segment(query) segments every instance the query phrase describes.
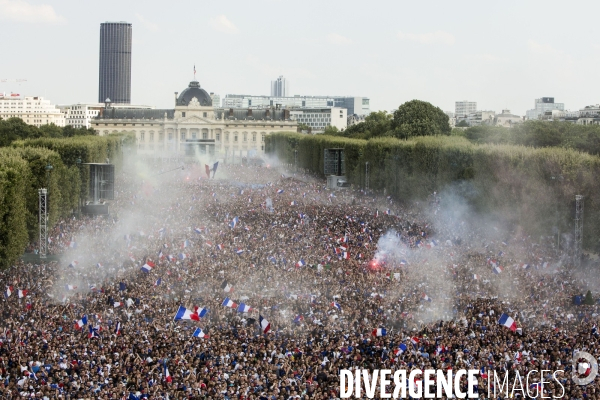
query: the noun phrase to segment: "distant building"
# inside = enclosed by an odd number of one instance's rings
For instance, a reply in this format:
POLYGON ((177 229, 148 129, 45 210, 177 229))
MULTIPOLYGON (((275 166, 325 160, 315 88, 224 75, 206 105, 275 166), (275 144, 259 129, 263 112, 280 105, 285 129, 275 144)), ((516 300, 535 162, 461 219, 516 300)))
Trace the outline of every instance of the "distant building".
MULTIPOLYGON (((62 105, 58 106, 65 117, 65 126, 69 125, 78 128, 90 128, 92 125, 92 120, 97 117, 105 106, 105 104, 96 103, 92 104, 84 104, 62 105)), ((151 106, 124 104, 111 104, 111 107, 118 109, 152 109, 155 108, 151 106)))
POLYGON ((477 111, 477 102, 472 102, 466 100, 462 101, 455 101, 455 111, 454 115, 457 121, 466 120, 467 116, 477 111))
POLYGON ((129 104, 131 101, 131 66, 132 38, 132 24, 124 22, 107 22, 100 25, 99 80, 99 88, 98 103, 104 103, 107 98, 114 104, 129 104))
POLYGON ((279 76, 276 81, 271 81, 271 97, 286 97, 292 95, 289 87, 289 83, 283 76, 279 76))
POLYGON ((526 111, 526 120, 535 120, 540 119, 540 116, 544 115, 546 111, 557 110, 564 110, 564 103, 554 103, 554 97, 543 97, 535 100, 534 109, 526 111))
POLYGON ((489 125, 493 125, 494 121, 495 113, 494 111, 476 111, 471 113, 467 116, 466 121, 469 126, 489 125))
POLYGON ((496 115, 494 119, 494 125, 499 126, 505 127, 509 128, 514 126, 516 124, 523 122, 523 118, 517 115, 511 114, 509 110, 502 110, 502 113, 496 115))
POLYGON ((300 95, 284 97, 245 95, 227 94, 222 103, 223 107, 244 108, 251 108, 256 109, 274 107, 286 108, 290 109, 297 108, 326 108, 337 107, 346 108, 349 115, 355 114, 361 116, 365 116, 370 114, 370 102, 369 98, 363 97, 339 96, 300 96, 300 95))
POLYGON ((25 123, 39 127, 43 125, 54 124, 60 127, 65 127, 65 116, 58 107, 42 97, 31 96, 27 96, 23 98, 18 95, 11 95, 7 97, 0 93, 0 118, 7 119, 15 117, 22 119, 25 123))
POLYGON ((198 81, 192 81, 187 88, 175 97, 175 107, 170 109, 139 109, 110 107, 106 108, 92 121, 92 127, 101 135, 119 132, 129 132, 134 134, 137 140, 138 153, 157 156, 179 156, 188 153, 190 148, 197 149, 199 154, 210 154, 210 158, 224 156, 225 160, 238 156, 259 156, 264 153, 265 137, 274 132, 287 131, 296 132, 298 124, 290 115, 290 110, 270 108, 259 110, 226 108, 214 108, 210 94, 202 89, 198 81))
POLYGON ((221 106, 221 100, 220 95, 211 92, 210 95, 212 101, 213 107, 218 108, 222 107, 221 106))
POLYGON ((345 108, 333 107, 331 108, 316 109, 314 108, 306 108, 290 109, 290 116, 300 124, 305 124, 311 127, 313 133, 316 132, 322 132, 329 126, 335 126, 339 131, 346 129, 347 125, 347 111, 345 108))
POLYGON ((360 123, 365 121, 366 116, 354 114, 350 115, 348 115, 347 120, 347 124, 348 128, 350 126, 356 125, 360 123))
POLYGON ((597 105, 593 105, 587 106, 579 110, 578 115, 579 113, 579 117, 596 117, 600 116, 600 105, 596 104, 597 105))
POLYGON ((456 120, 454 112, 449 111, 445 111, 445 114, 448 116, 449 120, 449 124, 451 128, 454 128, 456 125, 456 120))

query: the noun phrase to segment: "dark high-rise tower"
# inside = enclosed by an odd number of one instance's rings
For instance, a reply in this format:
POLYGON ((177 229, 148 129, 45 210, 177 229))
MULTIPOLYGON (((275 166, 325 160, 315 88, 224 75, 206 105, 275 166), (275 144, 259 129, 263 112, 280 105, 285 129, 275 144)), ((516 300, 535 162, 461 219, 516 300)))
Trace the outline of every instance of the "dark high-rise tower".
POLYGON ((132 39, 132 24, 124 22, 107 22, 101 24, 100 29, 99 81, 99 91, 98 100, 101 104, 108 98, 114 103, 122 103, 129 104, 131 101, 131 61, 132 39))

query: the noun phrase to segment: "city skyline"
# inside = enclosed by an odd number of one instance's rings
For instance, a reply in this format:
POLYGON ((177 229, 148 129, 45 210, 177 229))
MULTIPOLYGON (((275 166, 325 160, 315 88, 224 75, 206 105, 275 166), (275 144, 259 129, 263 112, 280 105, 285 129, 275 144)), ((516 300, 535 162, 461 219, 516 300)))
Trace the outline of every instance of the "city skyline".
POLYGON ((352 2, 306 3, 301 8, 276 0, 260 0, 265 12, 252 12, 256 5, 238 2, 225 11, 217 5, 179 2, 166 14, 159 3, 149 2, 141 9, 133 4, 109 1, 91 13, 87 4, 73 1, 0 0, 0 17, 4 34, 12 39, 0 42, 0 52, 15 63, 4 62, 1 79, 28 79, 23 83, 1 83, 0 91, 45 97, 56 104, 91 103, 98 98, 98 24, 108 21, 126 21, 134 25, 131 103, 168 107, 173 92, 185 86, 193 77, 194 64, 202 87, 223 97, 231 92, 268 96, 267 85, 274 77, 282 75, 294 84, 294 95, 345 95, 370 97, 372 110, 391 110, 412 99, 428 101, 446 111, 453 111, 455 102, 464 99, 476 101, 480 109, 500 110, 505 108, 524 116, 534 99, 548 96, 558 98, 570 111, 598 103, 599 83, 589 79, 598 60, 596 45, 586 42, 599 30, 592 19, 600 5, 590 4, 584 14, 577 13, 577 6, 564 8, 562 13, 553 12, 553 2, 503 3, 503 8, 487 7, 475 2, 436 3, 433 9, 427 4, 401 4, 394 2, 378 2, 376 7, 358 12, 352 2), (29 43, 42 43, 33 51, 23 51, 29 43), (275 18, 293 13, 295 18, 275 18), (318 4, 319 14, 310 13, 318 4), (303 21, 312 20, 309 28, 303 21))

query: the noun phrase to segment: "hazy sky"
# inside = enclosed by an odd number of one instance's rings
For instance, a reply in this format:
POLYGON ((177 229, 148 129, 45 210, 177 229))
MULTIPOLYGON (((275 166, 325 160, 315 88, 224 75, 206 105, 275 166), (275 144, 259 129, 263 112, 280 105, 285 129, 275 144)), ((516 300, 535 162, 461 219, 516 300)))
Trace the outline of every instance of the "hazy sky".
POLYGON ((173 92, 183 90, 192 78, 195 63, 201 87, 218 94, 270 94, 270 81, 283 74, 291 83, 292 94, 311 95, 349 95, 370 97, 372 110, 390 110, 411 99, 425 100, 452 112, 456 100, 478 101, 478 109, 500 111, 504 107, 520 115, 532 107, 535 97, 552 96, 572 111, 599 102, 600 79, 596 77, 600 59, 599 25, 600 2, 526 1, 483 2, 479 1, 297 1, 275 0, 233 1, 174 0, 168 1, 0 0, 0 79, 26 78, 28 83, 0 83, 0 91, 44 96, 55 103, 96 102, 98 94, 99 28, 102 21, 126 21, 133 24, 132 103, 173 108, 173 92))

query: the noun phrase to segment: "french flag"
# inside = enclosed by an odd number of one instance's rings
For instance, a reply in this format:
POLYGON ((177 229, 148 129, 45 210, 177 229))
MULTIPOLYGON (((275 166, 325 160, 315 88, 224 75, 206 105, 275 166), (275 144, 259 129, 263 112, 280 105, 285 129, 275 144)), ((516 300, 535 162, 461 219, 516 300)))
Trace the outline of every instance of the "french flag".
POLYGON ((301 267, 306 265, 306 264, 302 258, 301 260, 296 263, 296 267, 301 267))
POLYGON ((69 265, 70 268, 74 268, 78 265, 78 261, 72 261, 69 265))
POLYGON ((416 346, 417 345, 421 342, 420 341, 418 337, 412 337, 411 339, 411 343, 416 346))
POLYGON ((386 336, 387 334, 387 332, 385 328, 377 328, 372 331, 372 335, 376 337, 386 336))
POLYGON ((209 336, 203 332, 204 331, 200 328, 196 328, 196 329, 193 334, 193 337, 206 338, 210 337, 209 336))
POLYGON ((176 258, 172 255, 168 255, 167 258, 169 262, 172 262, 176 260, 176 258))
POLYGON ((241 255, 244 251, 243 249, 239 248, 236 250, 236 254, 241 255))
POLYGON ((222 304, 222 306, 223 306, 235 309, 236 307, 237 309, 237 304, 235 303, 227 297, 228 298, 225 298, 222 304))
POLYGON ((205 244, 206 246, 211 247, 213 246, 212 242, 208 241, 206 241, 205 244))
POLYGON ((508 314, 503 313, 500 318, 498 322, 498 324, 502 325, 508 328, 513 332, 516 332, 517 328, 516 321, 515 323, 514 319, 507 315, 508 314))
POLYGON ((229 224, 229 226, 233 229, 235 228, 239 221, 239 219, 237 216, 233 218, 233 219, 229 224))
POLYGON ((270 329, 271 329, 270 324, 266 319, 259 315, 259 320, 261 328, 264 334, 268 333, 270 329))
POLYGON ((189 240, 185 240, 182 245, 182 248, 185 248, 190 247, 190 243, 189 240))
POLYGON ((295 200, 294 202, 293 200, 290 204, 290 206, 295 206, 296 204, 295 200))
POLYGON ((421 295, 422 300, 430 302, 433 300, 429 297, 424 293, 423 292, 422 297, 421 295))
POLYGON ((350 259, 350 253, 345 251, 344 253, 343 251, 342 258, 346 260, 350 259))
POLYGON ((187 255, 183 253, 180 253, 179 255, 179 259, 181 260, 185 260, 187 257, 187 255))
POLYGON ((238 308, 237 311, 241 313, 246 313, 251 311, 252 309, 252 308, 244 303, 241 303, 238 308))
POLYGON ((285 192, 284 191, 283 189, 279 189, 278 191, 277 189, 277 194, 281 194, 285 192))
POLYGON ((195 233, 200 234, 202 233, 202 229, 198 228, 195 228, 194 231, 195 233))
POLYGON ((141 267, 141 271, 147 273, 149 273, 152 269, 152 268, 149 264, 148 262, 146 263, 141 267))
POLYGON ((339 303, 333 302, 332 301, 331 306, 337 308, 339 310, 341 310, 341 305, 339 303))
POLYGON ((87 325, 87 315, 83 315, 83 316, 80 320, 76 321, 75 325, 75 329, 79 330, 83 328, 83 326, 87 325))
POLYGON ((120 335, 121 333, 121 323, 119 322, 117 322, 114 332, 116 335, 120 335))
POLYGON ((13 290, 12 286, 7 286, 7 291, 6 289, 5 297, 8 298, 10 297, 13 291, 13 290))
POLYGON ((297 315, 294 319, 293 322, 296 324, 300 324, 304 319, 305 318, 301 315, 297 315))
POLYGON ((18 290, 18 296, 19 298, 23 298, 27 295, 28 291, 26 290, 18 290))
POLYGON ((114 302, 113 305, 114 308, 117 308, 123 306, 123 303, 121 302, 114 302))
POLYGON ((160 286, 162 282, 162 278, 160 278, 156 280, 154 284, 154 287, 160 286))
POLYGON ((198 315, 201 319, 202 318, 206 315, 209 310, 205 308, 199 308, 197 305, 194 309, 194 313, 198 315))
POLYGON ((498 274, 500 274, 503 270, 503 268, 501 266, 497 265, 493 267, 493 273, 498 274))
POLYGON ((477 274, 473 274, 473 278, 474 280, 478 280, 479 279, 477 274))
POLYGON ((387 209, 385 212, 386 215, 390 215, 391 213, 390 209, 387 209))
POLYGON ((104 266, 100 263, 98 263, 96 264, 97 268, 101 268, 104 266))
POLYGON ((174 319, 174 321, 185 320, 192 320, 199 321, 200 319, 198 315, 192 311, 187 309, 180 305, 176 315, 174 319))
POLYGON ((169 372, 168 368, 165 362, 164 369, 164 374, 165 380, 167 383, 171 383, 172 382, 172 378, 169 372))
POLYGON ((395 355, 396 355, 404 353, 407 349, 407 348, 406 344, 402 343, 398 346, 398 349, 394 351, 395 355))
POLYGON ((93 328, 92 326, 89 326, 89 329, 88 338, 96 338, 100 337, 98 333, 98 332, 97 328, 93 328))
POLYGON ((522 263, 521 268, 526 270, 530 268, 530 265, 528 264, 523 264, 522 263))
POLYGON ((223 245, 222 244, 218 244, 217 247, 218 250, 222 250, 223 249, 223 245))
POLYGON ((71 285, 66 285, 66 290, 76 290, 77 288, 77 286, 71 285))

